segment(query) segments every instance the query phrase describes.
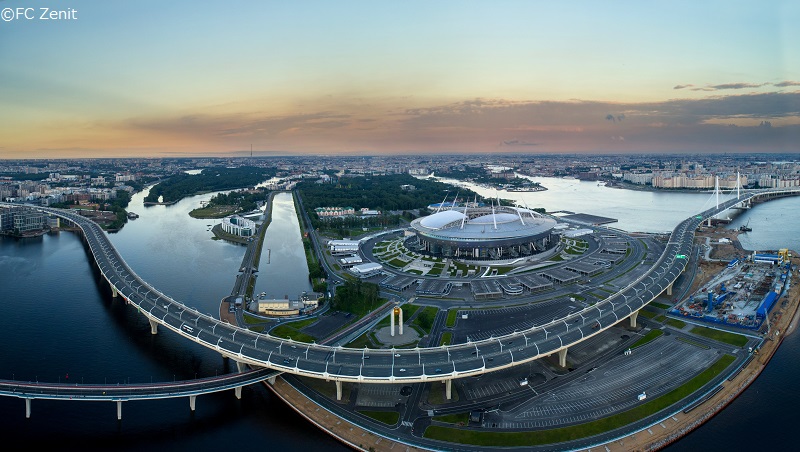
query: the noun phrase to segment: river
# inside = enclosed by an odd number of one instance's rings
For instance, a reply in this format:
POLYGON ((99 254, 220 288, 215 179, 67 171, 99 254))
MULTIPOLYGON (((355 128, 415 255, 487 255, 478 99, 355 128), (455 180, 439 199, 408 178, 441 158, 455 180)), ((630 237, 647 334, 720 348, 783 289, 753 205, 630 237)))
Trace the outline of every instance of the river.
MULTIPOLYGON (((64 232, 26 240, 0 238, 0 315, 3 321, 0 378, 85 383, 142 382, 195 378, 234 370, 218 354, 162 330, 151 336, 148 322, 131 308, 111 299, 110 292, 88 261, 78 236, 64 232)), ((243 447, 289 450, 348 450, 343 446, 308 423, 261 386, 245 387, 241 401, 231 391, 199 397, 193 414, 186 399, 123 403, 121 423, 113 403, 33 400, 31 419, 24 419, 24 401, 0 396, 0 413, 4 414, 0 430, 10 440, 24 441, 29 445, 51 445, 70 450, 202 450, 243 447)), ((208 226, 220 220, 193 220, 187 213, 214 194, 193 196, 170 206, 142 206, 143 193, 135 194, 129 208, 141 216, 110 237, 130 266, 150 283, 172 297, 214 315, 222 297, 230 293, 244 250, 243 246, 212 240, 208 226)), ((787 338, 767 368, 747 391, 711 421, 668 449, 674 451, 702 449, 716 451, 750 448, 790 449, 795 443, 792 426, 800 392, 792 390, 800 348, 797 333, 787 338)), ((550 190, 533 193, 499 193, 499 197, 519 199, 532 207, 545 207, 548 211, 565 210, 617 218, 610 226, 633 231, 661 232, 672 229, 680 220, 712 205, 710 193, 658 193, 621 190, 573 180, 534 178, 550 190)), ((300 237, 291 201, 278 200, 274 206, 284 212, 273 216, 265 247, 272 250, 268 265, 263 252, 257 289, 277 297, 297 295, 296 274, 307 275, 300 237), (287 258, 277 250, 287 247, 287 258)), ((800 249, 800 198, 788 198, 757 205, 733 221, 732 229, 746 222, 754 230, 739 236, 745 249, 800 249)), ((475 188, 479 193, 494 196, 494 191, 475 188)))

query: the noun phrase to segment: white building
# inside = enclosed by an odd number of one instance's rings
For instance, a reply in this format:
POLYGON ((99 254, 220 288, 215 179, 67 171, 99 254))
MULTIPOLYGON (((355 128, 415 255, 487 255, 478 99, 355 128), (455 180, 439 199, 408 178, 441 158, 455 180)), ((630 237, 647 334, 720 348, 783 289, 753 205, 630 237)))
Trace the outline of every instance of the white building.
POLYGON ((224 218, 222 221, 222 230, 227 233, 233 235, 244 237, 252 236, 256 230, 254 221, 245 218, 237 215, 233 215, 224 218))
POLYGON ((381 273, 383 268, 381 264, 375 263, 366 263, 364 264, 356 265, 350 268, 349 271, 359 278, 368 278, 377 275, 381 273))
POLYGON ((363 263, 363 259, 357 255, 353 255, 338 259, 343 268, 348 268, 363 263))
POLYGON ((349 255, 354 254, 358 252, 360 243, 359 241, 345 240, 331 240, 326 244, 328 245, 332 255, 349 255))

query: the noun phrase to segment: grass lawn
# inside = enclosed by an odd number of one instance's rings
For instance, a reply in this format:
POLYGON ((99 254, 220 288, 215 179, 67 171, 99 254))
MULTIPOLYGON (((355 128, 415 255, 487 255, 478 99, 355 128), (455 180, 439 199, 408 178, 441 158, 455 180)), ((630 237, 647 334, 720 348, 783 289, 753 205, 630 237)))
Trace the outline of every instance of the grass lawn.
MULTIPOLYGON (((315 391, 333 400, 336 400, 336 388, 334 380, 327 382, 321 379, 306 377, 298 377, 305 385, 311 388, 315 391)), ((347 403, 350 397, 350 394, 353 384, 346 382, 342 382, 342 400, 338 403, 347 403)))
POLYGON ((666 324, 674 327, 680 329, 684 328, 686 325, 686 323, 680 320, 670 318, 665 321, 666 324))
POLYGON ((650 302, 649 305, 655 307, 666 310, 671 308, 671 306, 669 305, 664 304, 656 302, 652 301, 654 302, 650 302))
POLYGON ((238 210, 238 206, 230 205, 219 205, 221 206, 216 206, 194 209, 188 213, 189 215, 194 218, 208 219, 225 217, 234 213, 238 210))
POLYGON ((446 326, 448 327, 452 327, 456 324, 458 310, 456 309, 452 309, 448 311, 446 322, 446 326))
POLYGON ((659 329, 649 331, 645 336, 644 336, 631 346, 631 348, 635 348, 643 345, 655 339, 663 334, 663 331, 659 329))
POLYGON ((445 385, 442 381, 437 381, 431 383, 427 398, 428 403, 432 405, 440 405, 446 403, 455 402, 459 400, 458 392, 453 388, 451 393, 452 399, 448 401, 445 397, 445 385))
POLYGON ((345 345, 346 347, 357 348, 371 347, 372 345, 368 337, 368 333, 364 333, 364 334, 345 345))
POLYGON ((705 349, 707 350, 711 348, 708 346, 694 341, 683 337, 678 337, 677 340, 681 341, 688 344, 695 346, 699 348, 705 349))
POLYGON ((389 265, 395 267, 400 268, 404 267, 407 263, 407 262, 398 258, 395 258, 390 261, 386 263, 389 265))
POLYGON ((424 335, 430 334, 431 329, 435 318, 439 308, 428 306, 423 309, 417 316, 413 321, 413 325, 418 326, 423 332, 424 330, 424 335))
POLYGON ((300 332, 299 330, 293 327, 288 324, 284 324, 278 326, 270 331, 270 334, 277 337, 288 339, 290 338, 295 341, 299 342, 310 343, 316 340, 315 337, 305 333, 300 332))
POLYGON ((427 274, 431 276, 437 276, 441 274, 443 268, 441 267, 435 266, 429 270, 427 274))
POLYGON ((392 411, 364 411, 358 410, 357 412, 369 417, 380 422, 390 425, 394 425, 398 422, 399 418, 399 413, 392 411))
POLYGON ((639 311, 639 315, 640 315, 646 318, 650 319, 654 318, 657 314, 653 312, 647 311, 643 309, 639 311))
POLYGON ((460 423, 464 423, 464 424, 468 423, 469 419, 469 413, 458 413, 454 414, 435 416, 430 419, 442 422, 455 424, 460 423))
POLYGON ((442 335, 439 346, 440 345, 450 345, 452 341, 452 332, 447 331, 442 334, 442 335))
POLYGON ((530 432, 490 432, 431 425, 425 430, 424 437, 454 443, 496 447, 514 447, 553 444, 582 438, 606 432, 632 423, 665 409, 695 392, 722 372, 734 361, 734 357, 730 355, 724 355, 707 369, 681 386, 666 394, 643 403, 632 409, 604 418, 583 424, 542 431, 530 432))
POLYGON ((714 340, 736 346, 741 347, 747 344, 748 339, 744 336, 738 334, 726 332, 704 327, 698 326, 692 328, 690 332, 714 340))

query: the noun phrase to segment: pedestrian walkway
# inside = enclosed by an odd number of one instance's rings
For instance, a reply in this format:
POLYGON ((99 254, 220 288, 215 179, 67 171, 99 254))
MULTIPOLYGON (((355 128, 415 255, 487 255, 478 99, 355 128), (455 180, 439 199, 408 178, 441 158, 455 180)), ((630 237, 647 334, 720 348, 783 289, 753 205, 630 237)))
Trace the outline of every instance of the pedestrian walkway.
POLYGON ((274 385, 266 384, 274 393, 302 416, 337 439, 358 450, 384 452, 411 452, 427 450, 405 444, 380 436, 351 423, 320 406, 295 389, 278 376, 274 385))

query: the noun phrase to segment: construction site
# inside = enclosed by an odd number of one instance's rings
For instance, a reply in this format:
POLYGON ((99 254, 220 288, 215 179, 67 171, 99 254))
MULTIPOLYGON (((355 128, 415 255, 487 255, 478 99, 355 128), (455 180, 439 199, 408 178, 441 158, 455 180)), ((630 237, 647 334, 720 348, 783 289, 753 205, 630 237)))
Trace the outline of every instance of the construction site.
POLYGON ((675 315, 690 317, 696 320, 754 330, 761 329, 771 310, 781 296, 789 290, 791 274, 790 254, 785 248, 774 254, 753 253, 744 257, 732 259, 725 268, 685 299, 677 303, 669 312, 675 315))

